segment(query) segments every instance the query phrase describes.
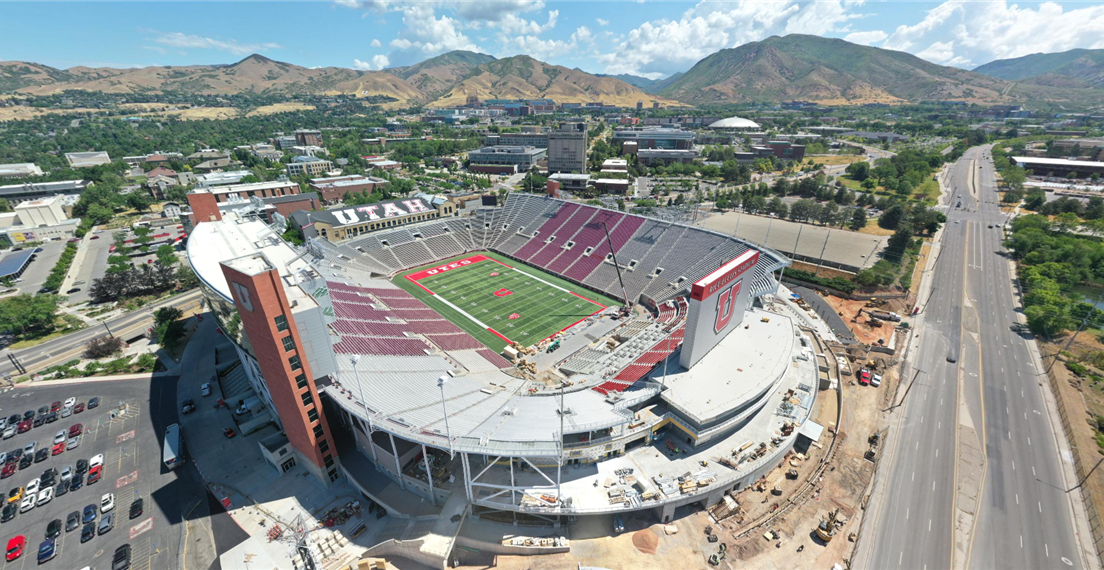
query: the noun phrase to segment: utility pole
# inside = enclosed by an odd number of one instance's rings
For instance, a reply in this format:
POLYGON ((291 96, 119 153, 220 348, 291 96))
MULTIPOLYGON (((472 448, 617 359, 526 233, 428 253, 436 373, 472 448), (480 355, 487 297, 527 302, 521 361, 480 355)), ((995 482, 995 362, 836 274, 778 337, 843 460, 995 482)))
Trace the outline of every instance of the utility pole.
POLYGON ((1088 310, 1077 330, 1070 338, 1060 351, 1057 351, 1054 355, 1051 362, 1043 373, 1048 374, 1058 359, 1061 353, 1069 349, 1073 342, 1079 334, 1086 326, 1093 312, 1092 310, 1088 310))
POLYGON ((817 277, 819 273, 819 270, 823 262, 823 258, 829 238, 830 238, 831 230, 829 230, 826 236, 826 238, 822 247, 822 250, 818 258, 818 263, 816 269, 814 273, 814 277, 817 277))
POLYGON ((901 406, 904 402, 908 395, 918 376, 922 371, 921 369, 917 369, 911 381, 906 389, 906 391, 902 397, 900 402, 887 408, 882 411, 891 411, 896 408, 901 406))

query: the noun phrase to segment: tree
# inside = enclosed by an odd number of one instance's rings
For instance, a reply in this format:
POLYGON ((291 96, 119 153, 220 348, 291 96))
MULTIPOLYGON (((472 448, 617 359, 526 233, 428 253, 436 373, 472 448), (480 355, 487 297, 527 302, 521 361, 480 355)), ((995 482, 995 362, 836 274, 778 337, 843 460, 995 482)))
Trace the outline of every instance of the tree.
POLYGON ((863 208, 854 208, 849 227, 852 231, 858 231, 865 227, 867 223, 867 219, 866 210, 863 208))
POLYGON ((152 201, 148 195, 135 191, 126 195, 123 202, 129 207, 140 212, 149 209, 152 201))
POLYGON ((122 339, 112 336, 103 336, 91 340, 85 347, 83 357, 91 359, 98 359, 110 356, 121 350, 123 343, 122 339))
POLYGON ((175 254, 175 248, 169 244, 163 244, 157 248, 156 253, 157 259, 162 265, 171 266, 175 265, 177 258, 175 254))
POLYGON ((775 196, 767 205, 767 210, 773 214, 780 218, 785 218, 788 212, 788 207, 786 203, 782 201, 779 197, 775 196))
POLYGON ((790 207, 789 215, 791 220, 796 221, 806 221, 808 218, 808 214, 810 207, 813 203, 811 200, 806 199, 802 199, 793 203, 790 207))
POLYGON ((1073 179, 1077 178, 1077 173, 1074 171, 1070 171, 1066 176, 1067 178, 1072 180, 1073 179))
POLYGON ((4 332, 17 332, 23 336, 53 331, 59 300, 58 295, 46 294, 31 295, 27 293, 0 300, 0 326, 4 332))
POLYGON ((861 182, 867 180, 870 175, 870 164, 865 161, 859 161, 850 164, 846 169, 846 172, 851 179, 861 182))
POLYGON ((913 230, 907 223, 902 223, 897 229, 887 242, 886 257, 895 261, 900 260, 908 246, 912 238, 913 230))
POLYGON ((12 208, 9 201, 4 198, 0 198, 0 213, 11 212, 12 208))
POLYGON ((835 202, 829 201, 823 205, 823 207, 818 218, 819 222, 824 225, 834 225, 838 212, 838 206, 835 202))
POLYGON ((885 229, 896 230, 906 218, 906 212, 904 207, 899 204, 895 204, 884 211, 878 219, 878 225, 885 229))

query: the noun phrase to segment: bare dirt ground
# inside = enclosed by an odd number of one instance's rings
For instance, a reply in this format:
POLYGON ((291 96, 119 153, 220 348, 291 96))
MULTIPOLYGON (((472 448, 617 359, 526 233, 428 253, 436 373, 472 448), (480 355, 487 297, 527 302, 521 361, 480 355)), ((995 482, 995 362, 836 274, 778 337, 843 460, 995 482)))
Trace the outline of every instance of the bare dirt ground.
POLYGON ((13 106, 11 107, 0 107, 0 122, 26 120, 34 119, 49 114, 84 114, 101 112, 96 109, 75 108, 73 109, 44 109, 25 106, 13 106))
MULTIPOLYGON (((837 312, 848 325, 859 342, 866 344, 877 344, 879 340, 889 342, 896 324, 891 322, 884 322, 881 327, 873 327, 868 324, 871 318, 867 310, 866 301, 844 299, 830 294, 824 298, 837 312), (861 309, 861 316, 856 317, 861 309)), ((903 300, 890 300, 886 305, 875 309, 903 314, 904 306, 903 300)))
POLYGON ((258 116, 262 116, 286 112, 308 110, 314 110, 314 106, 296 102, 284 102, 256 108, 246 114, 247 117, 258 116))
POLYGON ((888 371, 880 388, 860 386, 850 377, 844 377, 842 389, 845 409, 842 428, 836 429, 838 390, 821 390, 813 419, 827 429, 805 458, 790 457, 765 480, 782 488, 781 496, 747 487, 735 496, 743 512, 716 523, 709 514, 695 506, 678 509, 673 524, 679 532, 669 535, 651 511, 624 515, 625 533, 610 537, 611 517, 582 517, 564 532, 571 541, 571 553, 531 557, 464 554, 461 568, 499 568, 515 570, 561 570, 583 564, 615 570, 709 568, 708 556, 718 550, 717 544, 706 541, 705 527, 712 527, 727 547, 727 557, 716 567, 725 570, 741 568, 827 568, 849 557, 854 543, 848 540, 849 533, 857 532, 856 514, 862 497, 874 473, 874 465, 863 457, 869 447, 868 438, 881 424, 881 409, 886 407, 897 384, 896 371, 888 371), (835 539, 826 544, 814 535, 818 523, 828 512, 838 508, 846 523, 838 530, 835 539), (830 447, 833 437, 837 442, 820 477, 811 482, 814 487, 786 511, 787 503, 806 485, 830 447), (644 553, 633 542, 635 532, 648 530, 657 538, 655 554, 644 553), (797 480, 786 479, 785 472, 792 468, 800 473, 797 480), (764 525, 766 518, 777 512, 783 512, 764 525), (777 533, 778 539, 763 536, 769 531, 777 533))
POLYGON ((858 233, 881 236, 888 236, 893 235, 894 231, 882 228, 877 223, 877 219, 868 219, 867 224, 864 228, 860 229, 858 233))
POLYGON ((813 160, 815 163, 830 166, 848 164, 866 159, 864 155, 835 154, 832 155, 808 155, 804 158, 813 160))

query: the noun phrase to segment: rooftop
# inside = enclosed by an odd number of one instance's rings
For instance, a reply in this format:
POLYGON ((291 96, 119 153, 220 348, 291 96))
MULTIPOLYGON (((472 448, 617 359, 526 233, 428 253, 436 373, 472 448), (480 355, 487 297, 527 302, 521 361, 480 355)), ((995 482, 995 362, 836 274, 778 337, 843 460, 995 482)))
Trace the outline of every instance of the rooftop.
POLYGON ((1011 159, 1017 163, 1023 162, 1039 164, 1043 165, 1060 166, 1085 167, 1104 168, 1104 162, 1081 160, 1073 160, 1061 158, 1029 157, 1015 156, 1011 159))
POLYGON ((21 251, 12 253, 0 260, 0 280, 16 274, 24 268, 29 263, 31 258, 35 253, 35 249, 26 249, 21 251))
POLYGON ((219 265, 224 261, 243 259, 241 267, 251 267, 262 262, 243 260, 250 257, 263 256, 263 262, 277 269, 283 279, 289 302, 297 299, 299 308, 308 308, 317 306, 316 302, 296 285, 302 280, 301 273, 313 270, 308 262, 300 258, 299 253, 280 239, 261 221, 242 218, 234 211, 225 211, 222 222, 199 223, 193 230, 187 242, 188 258, 195 273, 202 282, 228 300, 232 300, 232 294, 219 265))
POLYGON ((708 127, 714 129, 729 128, 752 129, 756 129, 760 128, 760 125, 749 119, 733 116, 734 117, 725 118, 710 124, 708 127))

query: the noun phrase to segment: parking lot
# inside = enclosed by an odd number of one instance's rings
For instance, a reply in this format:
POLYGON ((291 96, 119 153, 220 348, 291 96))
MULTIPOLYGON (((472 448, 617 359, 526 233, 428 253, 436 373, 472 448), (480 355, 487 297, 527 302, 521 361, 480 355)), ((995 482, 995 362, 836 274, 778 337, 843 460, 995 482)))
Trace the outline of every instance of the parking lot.
POLYGON ((64 240, 46 242, 36 247, 42 249, 29 264, 20 278, 19 282, 14 284, 20 293, 35 294, 42 285, 57 262, 66 245, 64 240))
POLYGON ((103 276, 106 271, 108 264, 109 249, 112 244, 112 235, 108 232, 92 235, 98 239, 85 238, 80 247, 86 249, 81 264, 74 269, 72 287, 79 287, 81 291, 68 295, 72 306, 90 300, 89 291, 92 281, 103 276))
POLYGON ((67 467, 100 454, 104 455, 101 480, 57 496, 60 475, 53 499, 0 524, 0 535, 5 545, 16 535, 26 535, 26 550, 17 560, 5 564, 4 568, 53 568, 70 570, 111 567, 111 557, 119 546, 129 543, 132 549, 131 568, 138 570, 169 568, 178 566, 182 516, 206 501, 206 495, 188 468, 170 471, 162 465, 161 441, 165 426, 177 421, 176 398, 176 377, 163 377, 152 380, 98 382, 10 389, 0 394, 0 415, 7 417, 71 398, 84 403, 97 396, 101 405, 3 440, 0 449, 10 452, 34 440, 40 448, 51 449, 55 434, 77 422, 83 424, 80 446, 31 464, 0 481, 6 501, 10 489, 25 487, 51 467, 60 473, 67 467), (104 493, 114 493, 115 527, 82 543, 82 526, 66 529, 67 515, 94 504, 97 527, 102 519, 99 506, 104 493), (51 520, 60 519, 62 527, 56 543, 56 556, 39 567, 36 558, 51 520), (143 512, 132 519, 129 512, 133 501, 143 498, 143 512), (126 410, 113 419, 112 414, 122 402, 126 410))

